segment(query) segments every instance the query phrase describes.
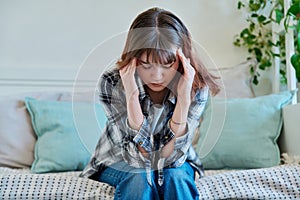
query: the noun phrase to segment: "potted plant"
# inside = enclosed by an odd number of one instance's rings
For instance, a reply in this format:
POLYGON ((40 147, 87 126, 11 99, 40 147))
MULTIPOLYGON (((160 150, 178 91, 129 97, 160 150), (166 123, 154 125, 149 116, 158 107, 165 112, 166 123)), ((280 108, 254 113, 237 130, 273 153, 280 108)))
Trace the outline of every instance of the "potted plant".
MULTIPOLYGON (((266 70, 273 66, 271 61, 276 57, 279 57, 281 61, 281 67, 280 72, 282 85, 287 83, 286 75, 285 42, 285 34, 288 29, 294 30, 295 52, 291 58, 291 63, 295 70, 299 91, 300 89, 300 0, 291 0, 291 4, 285 15, 284 12, 284 1, 280 0, 256 0, 238 1, 238 2, 238 9, 246 9, 248 13, 248 18, 246 19, 248 23, 248 27, 244 28, 235 38, 234 45, 247 48, 249 53, 249 59, 254 57, 259 65, 256 67, 251 67, 251 73, 253 77, 253 83, 257 85, 259 82, 259 77, 260 75, 259 70, 266 70), (272 41, 271 21, 281 25, 283 20, 284 27, 281 32, 278 33, 279 38, 277 42, 272 41), (274 53, 271 49, 275 46, 279 48, 279 53, 274 53)), ((298 102, 300 102, 300 90, 298 93, 298 102)))
POLYGON ((247 59, 255 58, 257 62, 257 67, 252 66, 250 70, 253 77, 253 84, 257 85, 259 82, 260 74, 259 70, 268 70, 272 65, 272 61, 275 57, 279 57, 283 64, 280 71, 281 77, 281 82, 286 84, 285 69, 285 50, 284 33, 279 34, 279 38, 277 42, 272 42, 272 31, 271 22, 275 22, 279 24, 284 17, 284 13, 282 1, 278 0, 274 0, 277 2, 272 4, 271 0, 251 0, 245 1, 239 0, 237 8, 240 10, 244 10, 248 15, 246 21, 248 22, 248 26, 241 31, 235 38, 234 45, 240 47, 246 47, 249 53, 249 57, 247 59), (274 46, 279 47, 280 50, 279 53, 275 53, 271 50, 274 46), (273 14, 273 13, 275 13, 275 18, 273 14))

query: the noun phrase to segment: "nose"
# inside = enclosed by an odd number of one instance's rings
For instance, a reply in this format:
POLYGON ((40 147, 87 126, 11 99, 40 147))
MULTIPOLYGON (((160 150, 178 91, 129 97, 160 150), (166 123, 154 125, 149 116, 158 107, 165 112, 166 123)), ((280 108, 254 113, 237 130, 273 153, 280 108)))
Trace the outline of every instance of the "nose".
POLYGON ((152 67, 151 72, 151 76, 153 80, 157 80, 158 81, 162 79, 164 75, 163 69, 158 65, 154 65, 156 66, 152 67))

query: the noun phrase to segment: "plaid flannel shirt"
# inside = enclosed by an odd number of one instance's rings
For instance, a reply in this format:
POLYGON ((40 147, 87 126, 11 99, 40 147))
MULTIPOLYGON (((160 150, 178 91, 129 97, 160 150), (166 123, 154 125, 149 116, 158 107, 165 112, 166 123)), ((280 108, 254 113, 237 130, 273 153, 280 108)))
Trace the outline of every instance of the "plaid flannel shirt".
POLYGON ((186 160, 194 167, 201 177, 203 176, 203 167, 195 151, 191 145, 194 134, 199 124, 199 120, 202 114, 208 98, 208 86, 198 90, 192 100, 188 113, 188 118, 186 132, 183 136, 176 138, 174 150, 172 154, 166 158, 161 158, 160 153, 162 149, 171 139, 175 137, 175 133, 171 129, 169 125, 169 120, 171 119, 176 103, 176 97, 171 91, 164 103, 164 109, 162 114, 164 118, 161 124, 158 124, 159 128, 155 129, 160 131, 151 134, 150 127, 153 117, 153 103, 145 91, 143 84, 140 78, 136 75, 136 80, 139 92, 139 99, 144 117, 140 130, 134 130, 128 125, 127 118, 127 110, 125 93, 120 75, 118 69, 114 68, 105 72, 102 76, 99 83, 99 95, 100 101, 103 105, 108 120, 91 159, 86 167, 81 174, 81 177, 89 177, 98 172, 100 173, 105 167, 120 161, 124 161, 133 167, 146 169, 148 182, 151 186, 151 181, 150 170, 158 170, 158 182, 161 186, 163 182, 163 167, 180 167, 186 160), (144 157, 136 146, 142 146, 149 154, 148 158, 144 157))

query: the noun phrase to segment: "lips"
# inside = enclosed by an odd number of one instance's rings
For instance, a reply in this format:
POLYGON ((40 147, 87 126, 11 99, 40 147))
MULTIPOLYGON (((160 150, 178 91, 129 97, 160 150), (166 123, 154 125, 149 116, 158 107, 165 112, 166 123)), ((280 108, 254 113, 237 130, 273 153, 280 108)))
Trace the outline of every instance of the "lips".
POLYGON ((157 87, 162 87, 164 85, 161 83, 151 83, 152 86, 157 87))

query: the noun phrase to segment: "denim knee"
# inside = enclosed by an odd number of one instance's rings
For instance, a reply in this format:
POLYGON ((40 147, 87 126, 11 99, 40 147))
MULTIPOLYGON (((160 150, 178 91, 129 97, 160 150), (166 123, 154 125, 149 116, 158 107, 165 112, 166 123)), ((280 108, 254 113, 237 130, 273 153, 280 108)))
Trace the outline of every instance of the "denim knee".
POLYGON ((164 182, 161 189, 160 190, 160 196, 163 196, 164 199, 173 199, 171 200, 181 199, 192 200, 199 199, 199 193, 194 180, 194 170, 188 163, 184 163, 183 166, 176 168, 165 168, 164 171, 164 182))
POLYGON ((146 172, 140 172, 136 173, 128 173, 126 177, 117 185, 116 190, 117 194, 115 194, 115 200, 118 195, 119 199, 123 199, 121 200, 130 199, 130 200, 137 199, 150 200, 154 199, 159 199, 158 194, 158 192, 154 183, 154 180, 152 186, 148 183, 147 179, 147 175, 146 172))
POLYGON ((173 179, 177 180, 181 178, 190 178, 194 179, 195 177, 195 172, 191 165, 189 163, 185 162, 181 167, 173 168, 165 168, 164 170, 164 174, 165 178, 169 179, 173 179))

